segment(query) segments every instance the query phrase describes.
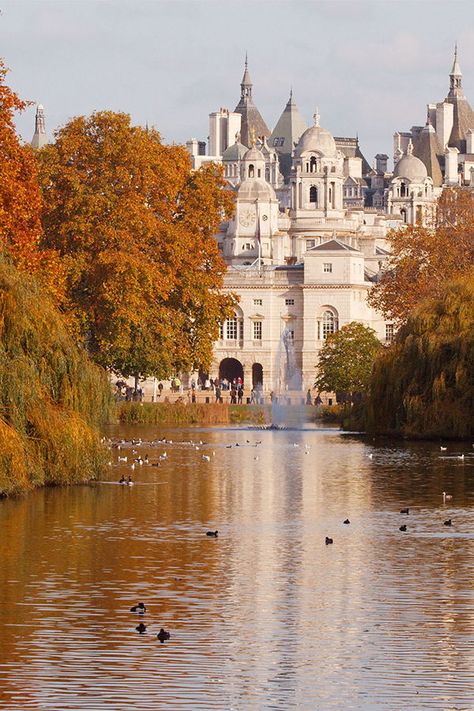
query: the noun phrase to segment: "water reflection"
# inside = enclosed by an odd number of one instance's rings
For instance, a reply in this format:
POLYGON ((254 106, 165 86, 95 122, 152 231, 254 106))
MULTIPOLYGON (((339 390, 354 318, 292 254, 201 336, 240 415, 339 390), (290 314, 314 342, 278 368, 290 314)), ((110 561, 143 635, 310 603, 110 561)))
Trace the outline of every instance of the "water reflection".
MULTIPOLYGON (((173 444, 134 448, 158 465, 135 468, 135 487, 118 486, 119 476, 133 473, 128 464, 118 463, 119 450, 113 450, 108 480, 90 487, 40 491, 23 500, 0 502, 0 582, 3 604, 0 610, 0 708, 57 710, 94 709, 271 709, 474 708, 474 601, 472 592, 474 484, 474 457, 458 460, 459 446, 440 455, 439 447, 430 444, 396 445, 364 441, 333 431, 274 432, 218 429, 167 433, 173 444), (148 633, 140 636, 135 630, 138 620, 128 609, 139 600, 146 601, 148 633), (155 637, 161 626, 171 631, 171 639, 161 646, 155 637), (204 535, 207 529, 220 530, 217 540, 204 535), (325 535, 335 538, 333 546, 325 546, 325 535), (408 517, 398 513, 403 506, 411 508, 408 517), (442 492, 447 490, 453 498, 443 503, 442 492), (454 520, 451 529, 442 525, 446 518, 454 520), (400 522, 407 523, 407 533, 399 532, 400 522)), ((157 430, 142 428, 139 436, 146 440, 157 439, 157 430)), ((137 437, 137 430, 121 429, 121 437, 137 437)))

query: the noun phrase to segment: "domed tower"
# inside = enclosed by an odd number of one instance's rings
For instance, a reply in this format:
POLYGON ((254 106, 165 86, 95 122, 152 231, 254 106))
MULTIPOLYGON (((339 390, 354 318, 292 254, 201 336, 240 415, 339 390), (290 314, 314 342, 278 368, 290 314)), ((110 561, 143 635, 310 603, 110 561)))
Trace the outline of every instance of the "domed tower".
POLYGON ((235 143, 227 148, 223 153, 222 158, 224 169, 224 177, 233 187, 239 184, 241 180, 241 163, 248 150, 249 149, 240 142, 240 134, 237 132, 235 143))
POLYGON ((314 113, 314 125, 306 130, 302 135, 295 149, 291 177, 291 214, 293 219, 306 221, 305 229, 309 226, 311 219, 318 218, 340 219, 344 216, 343 203, 343 154, 337 150, 335 140, 329 131, 319 125, 319 112, 314 113))
POLYGON ((224 241, 223 255, 228 264, 239 265, 250 265, 260 258, 263 263, 272 263, 283 258, 280 254, 284 246, 279 244, 278 218, 279 214, 279 203, 272 185, 265 180, 265 155, 254 145, 246 152, 241 161, 242 181, 236 191, 236 204, 235 217, 229 224, 224 241))
POLYGON ((413 145, 410 139, 406 154, 396 164, 393 176, 387 191, 387 210, 389 214, 400 216, 405 224, 429 224, 434 214, 435 196, 433 190, 433 180, 429 177, 425 164, 413 154, 413 145))

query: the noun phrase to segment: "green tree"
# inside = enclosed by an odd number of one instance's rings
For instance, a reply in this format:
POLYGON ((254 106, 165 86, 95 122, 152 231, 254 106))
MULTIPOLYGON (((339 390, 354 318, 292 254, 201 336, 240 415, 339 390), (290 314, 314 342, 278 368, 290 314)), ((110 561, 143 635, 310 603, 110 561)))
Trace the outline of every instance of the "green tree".
POLYGON ((76 333, 83 339, 89 352, 98 363, 123 375, 166 377, 175 371, 208 366, 212 356, 212 343, 218 337, 218 325, 226 316, 234 300, 221 292, 225 265, 218 251, 215 235, 222 219, 227 219, 233 212, 233 197, 226 188, 220 167, 211 164, 192 172, 188 153, 183 147, 162 145, 159 132, 131 125, 129 115, 121 113, 99 112, 89 117, 76 117, 57 132, 54 144, 46 147, 39 154, 43 204, 44 246, 58 250, 67 271, 67 301, 64 308, 76 333))
POLYGON ((317 368, 318 372, 314 387, 320 391, 345 393, 348 401, 353 404, 355 394, 363 394, 367 391, 374 361, 378 352, 382 346, 377 338, 374 330, 356 322, 351 322, 334 333, 328 336, 320 352, 317 368))
POLYGON ((474 437, 474 269, 467 274, 445 285, 443 293, 438 297, 422 301, 410 316, 406 324, 401 327, 395 342, 381 353, 375 362, 367 407, 367 429, 376 432, 431 437, 474 437))

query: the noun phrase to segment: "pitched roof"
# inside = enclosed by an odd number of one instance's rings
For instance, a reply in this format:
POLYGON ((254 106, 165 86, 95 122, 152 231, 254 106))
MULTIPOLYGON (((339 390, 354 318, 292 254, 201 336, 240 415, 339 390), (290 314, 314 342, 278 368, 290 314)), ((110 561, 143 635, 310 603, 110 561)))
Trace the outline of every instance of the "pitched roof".
POLYGON ((440 187, 443 181, 441 169, 438 157, 443 152, 438 140, 436 133, 432 125, 429 122, 419 134, 414 146, 414 155, 423 162, 427 170, 428 175, 432 178, 435 187, 440 187))
POLYGON ((448 96, 446 101, 453 104, 454 109, 453 114, 453 125, 450 137, 448 141, 448 146, 457 148, 462 154, 466 153, 466 140, 468 129, 474 129, 474 113, 469 103, 465 97, 453 96, 448 96))
POLYGON ((293 98, 292 92, 290 92, 290 96, 286 105, 271 134, 269 144, 274 147, 278 153, 291 155, 295 145, 307 127, 307 126, 293 98), (279 139, 279 142, 274 144, 275 139, 279 139))
POLYGON ((328 241, 312 248, 306 251, 345 251, 360 252, 356 249, 347 245, 336 238, 333 238, 328 241))

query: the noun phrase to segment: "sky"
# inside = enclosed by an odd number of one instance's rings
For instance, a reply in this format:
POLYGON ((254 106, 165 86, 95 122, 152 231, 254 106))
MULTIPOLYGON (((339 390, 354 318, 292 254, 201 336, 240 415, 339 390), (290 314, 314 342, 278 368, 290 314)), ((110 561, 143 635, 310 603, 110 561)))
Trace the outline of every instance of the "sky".
MULTIPOLYGON (((21 97, 44 104, 48 136, 72 117, 104 109, 129 112, 134 123, 155 125, 165 142, 184 142, 192 136, 205 141, 208 134, 208 114, 223 107, 233 110, 238 102, 246 50, 248 57, 254 100, 272 130, 288 99, 290 89, 308 125, 317 106, 321 116, 321 124, 335 136, 359 136, 362 149, 371 164, 376 153, 392 154, 393 132, 424 124, 427 103, 443 101, 447 93, 454 45, 457 40, 466 96, 474 102, 474 2, 461 0, 239 0, 0 0, 0 54, 11 71, 7 80, 21 97)), ((22 139, 31 140, 34 124, 34 106, 16 120, 22 139)))

